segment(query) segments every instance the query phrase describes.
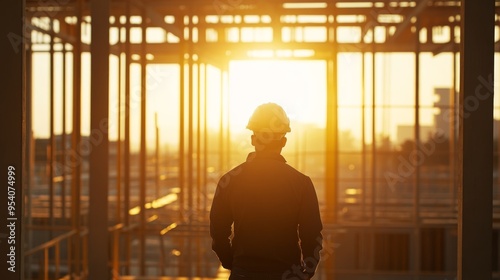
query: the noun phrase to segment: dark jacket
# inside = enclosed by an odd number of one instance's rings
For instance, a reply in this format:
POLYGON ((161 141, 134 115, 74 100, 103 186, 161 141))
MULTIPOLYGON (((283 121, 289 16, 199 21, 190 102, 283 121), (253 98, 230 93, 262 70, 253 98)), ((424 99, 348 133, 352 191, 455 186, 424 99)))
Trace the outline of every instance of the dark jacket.
POLYGON ((224 175, 219 181, 212 205, 210 216, 210 233, 213 240, 212 247, 224 267, 228 269, 235 268, 251 272, 276 273, 285 273, 292 275, 297 266, 307 270, 308 274, 312 277, 319 261, 319 252, 322 248, 322 225, 320 217, 317 197, 311 179, 287 164, 285 160, 280 154, 259 152, 249 154, 247 161, 224 175), (234 222, 234 236, 231 241, 231 227, 234 222))

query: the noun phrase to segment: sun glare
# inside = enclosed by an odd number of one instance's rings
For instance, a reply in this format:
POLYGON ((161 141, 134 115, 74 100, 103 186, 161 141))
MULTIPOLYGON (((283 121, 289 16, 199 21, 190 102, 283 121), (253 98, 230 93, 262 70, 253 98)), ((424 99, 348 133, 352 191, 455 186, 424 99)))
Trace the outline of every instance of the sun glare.
POLYGON ((249 117, 257 106, 263 103, 272 102, 280 104, 287 111, 293 125, 309 123, 319 126, 325 126, 326 102, 326 84, 325 61, 300 61, 278 60, 250 60, 248 61, 234 61, 230 63, 229 80, 229 120, 231 130, 235 132, 244 130, 249 117))

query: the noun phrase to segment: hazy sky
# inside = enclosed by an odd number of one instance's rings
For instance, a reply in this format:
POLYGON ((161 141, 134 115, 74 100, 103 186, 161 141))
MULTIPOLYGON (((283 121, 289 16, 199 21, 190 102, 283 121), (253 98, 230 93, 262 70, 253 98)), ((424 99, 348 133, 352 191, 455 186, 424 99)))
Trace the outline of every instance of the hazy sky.
MULTIPOLYGON (((298 61, 249 60, 231 62, 228 77, 224 77, 224 82, 230 86, 222 95, 224 120, 229 119, 232 134, 245 131, 246 122, 256 106, 265 102, 276 102, 283 105, 293 122, 304 122, 324 127, 326 114, 326 77, 324 61, 298 61)), ((396 140, 398 125, 414 125, 415 83, 415 55, 411 53, 397 53, 385 54, 379 53, 375 56, 376 64, 375 74, 376 88, 376 130, 396 140)), ((158 113, 158 123, 162 140, 175 144, 178 140, 179 122, 179 65, 158 65, 152 64, 147 67, 147 135, 150 140, 154 139, 154 116, 158 113)), ((338 96, 339 112, 338 121, 340 130, 350 130, 353 137, 359 138, 361 134, 362 75, 361 71, 362 57, 360 53, 340 53, 338 57, 338 96)), ((444 53, 435 56, 423 52, 420 56, 420 125, 433 127, 435 114, 439 112, 433 105, 436 100, 434 88, 452 88, 452 54, 444 53)), ((34 53, 33 60, 33 125, 35 137, 49 137, 49 53, 34 53)), ((221 110, 221 74, 215 67, 207 67, 207 106, 208 124, 210 128, 219 130, 221 110)), ((137 145, 139 140, 140 100, 140 69, 137 63, 131 66, 131 121, 132 144, 137 145)), ((85 52, 82 56, 82 134, 87 135, 90 130, 90 55, 85 52)), ((117 139, 118 100, 118 57, 110 56, 110 139, 117 139)), ((62 132, 61 69, 62 54, 55 53, 55 134, 62 132)), ((372 54, 365 54, 365 94, 367 134, 371 134, 372 74, 372 54)), ((273 39, 270 29, 248 28, 241 32, 228 32, 228 41, 251 41, 264 38, 273 39)), ((327 34, 324 28, 313 28, 306 31, 298 28, 294 34, 296 40, 325 41, 327 34)), ((360 30, 353 28, 339 28, 339 39, 359 41, 360 30)), ((167 38, 163 30, 157 28, 148 30, 148 40, 161 42, 167 38)), ((71 52, 68 57, 67 92, 72 93, 71 68, 71 52)), ((114 44, 118 41, 118 29, 112 27, 109 40, 114 44)), ((68 93, 66 119, 71 120, 71 97, 68 93)), ((90 39, 90 25, 86 25, 83 40, 87 43, 90 39)), ((386 36, 384 32, 375 32, 375 39, 380 41, 386 36)), ((140 31, 132 33, 132 41, 140 41, 140 31)), ((445 28, 438 38, 447 40, 449 33, 445 28)), ((283 34, 289 41, 292 30, 286 29, 283 34)), ((66 132, 71 132, 71 121, 67 122, 66 132)), ((363 40, 371 40, 372 33, 368 32, 363 40)), ((499 104, 499 97, 495 94, 495 104, 499 104)), ((48 45, 34 45, 43 49, 48 45)), ((495 116, 499 119, 500 115, 497 109, 495 116)), ((500 71, 494 71, 497 78, 500 71)), ((500 87, 494 87, 497 94, 500 87)), ((498 53, 495 57, 498 62, 498 53)))
MULTIPOLYGON (((231 129, 236 133, 245 131, 246 122, 256 106, 265 102, 277 102, 285 108, 293 122, 304 122, 325 126, 326 102, 326 78, 324 61, 267 61, 234 61, 230 63, 229 80, 229 94, 224 92, 224 104, 229 104, 229 111, 223 111, 226 118, 229 112, 231 129)), ((392 109, 380 109, 377 116, 377 129, 382 130, 394 139, 397 133, 397 125, 414 125, 415 74, 414 70, 415 64, 414 53, 396 53, 384 55, 380 54, 376 55, 376 105, 391 106, 392 109)), ((179 103, 179 65, 151 65, 147 67, 148 105, 148 131, 154 132, 154 114, 158 113, 162 141, 176 143, 178 139, 179 103)), ((339 55, 338 74, 339 128, 343 130, 351 130, 355 138, 361 135, 361 53, 344 53, 339 55)), ((420 102, 422 107, 420 124, 433 126, 433 119, 437 109, 433 109, 433 103, 437 101, 434 95, 434 88, 451 87, 452 81, 452 55, 445 53, 435 56, 425 53, 420 55, 420 102)), ((49 137, 49 63, 47 54, 35 54, 33 61, 33 114, 35 137, 49 137)), ((210 128, 218 128, 220 112, 220 73, 215 67, 208 67, 207 74, 208 106, 208 122, 210 128)), ((139 133, 140 68, 134 63, 131 71, 132 107, 131 112, 133 143, 138 143, 139 133)), ((82 134, 89 134, 90 81, 89 54, 84 54, 82 67, 82 134)), ((118 66, 116 57, 110 57, 110 121, 111 125, 110 138, 117 139, 117 80, 118 66)), ((61 67, 55 67, 55 134, 61 133, 61 67)), ((371 54, 366 54, 365 61, 366 105, 370 106, 372 97, 371 54)), ((71 120, 71 97, 68 93, 67 104, 67 119, 71 120)), ((71 75, 68 74, 67 92, 71 92, 71 75)), ((61 56, 56 54, 56 64, 60 64, 61 56)), ((67 132, 71 131, 70 120, 67 125, 67 132)), ((67 67, 71 68, 71 60, 69 56, 67 67)), ((148 132, 148 139, 153 139, 154 135, 148 132)))

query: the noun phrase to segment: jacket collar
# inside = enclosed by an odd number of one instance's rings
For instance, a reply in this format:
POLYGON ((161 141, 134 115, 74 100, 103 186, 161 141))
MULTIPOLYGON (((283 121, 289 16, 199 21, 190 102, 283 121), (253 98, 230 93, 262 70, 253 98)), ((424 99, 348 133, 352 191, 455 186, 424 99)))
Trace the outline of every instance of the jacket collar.
POLYGON ((256 159, 259 160, 275 160, 286 163, 286 159, 280 154, 272 152, 264 152, 260 151, 262 152, 252 152, 248 154, 246 162, 250 162, 256 159))

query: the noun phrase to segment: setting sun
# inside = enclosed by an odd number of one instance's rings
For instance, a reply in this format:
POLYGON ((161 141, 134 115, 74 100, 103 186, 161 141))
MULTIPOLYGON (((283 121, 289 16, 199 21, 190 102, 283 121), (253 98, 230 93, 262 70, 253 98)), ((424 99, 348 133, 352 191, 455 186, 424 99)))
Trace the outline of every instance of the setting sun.
POLYGON ((294 123, 309 123, 324 127, 325 123, 326 101, 326 86, 325 61, 283 61, 275 60, 271 61, 261 60, 259 61, 234 61, 230 63, 229 82, 229 114, 231 130, 235 131, 244 130, 249 117, 257 105, 268 102, 274 102, 282 105, 289 115, 292 123, 292 131, 294 123))

